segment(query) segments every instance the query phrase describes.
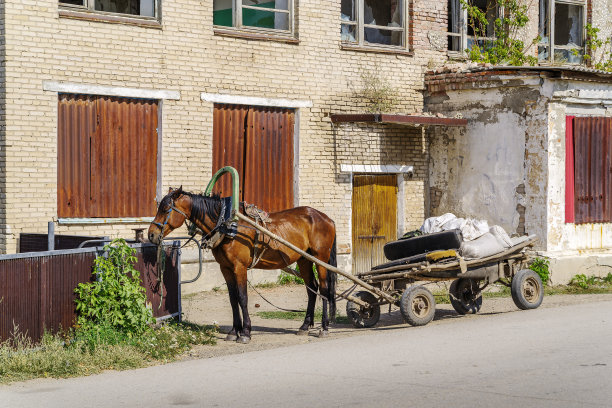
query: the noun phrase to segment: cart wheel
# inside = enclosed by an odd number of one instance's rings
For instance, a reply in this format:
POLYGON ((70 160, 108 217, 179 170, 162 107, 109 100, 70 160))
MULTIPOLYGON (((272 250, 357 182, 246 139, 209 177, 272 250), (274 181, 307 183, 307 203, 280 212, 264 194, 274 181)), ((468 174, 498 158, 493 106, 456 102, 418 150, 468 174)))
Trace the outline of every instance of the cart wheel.
POLYGON ((402 315, 407 322, 413 326, 420 326, 425 325, 433 319, 435 314, 435 300, 431 292, 427 289, 421 286, 412 286, 414 287, 407 288, 402 295, 400 302, 400 310, 402 315))
POLYGON ((359 299, 370 304, 370 307, 366 308, 348 300, 346 307, 347 316, 351 321, 354 327, 359 328, 368 328, 374 326, 379 321, 380 315, 380 305, 376 304, 378 300, 374 295, 369 292, 363 291, 359 291, 354 295, 359 299))
POLYGON ((511 292, 512 298, 516 306, 522 310, 533 309, 539 307, 543 300, 544 291, 541 279, 537 273, 528 269, 523 269, 516 273, 511 282, 511 292))
POLYGON ((451 304, 457 313, 464 315, 469 313, 474 314, 480 310, 482 305, 482 295, 478 289, 478 283, 476 280, 464 278, 460 278, 452 282, 449 291, 449 296, 451 304))

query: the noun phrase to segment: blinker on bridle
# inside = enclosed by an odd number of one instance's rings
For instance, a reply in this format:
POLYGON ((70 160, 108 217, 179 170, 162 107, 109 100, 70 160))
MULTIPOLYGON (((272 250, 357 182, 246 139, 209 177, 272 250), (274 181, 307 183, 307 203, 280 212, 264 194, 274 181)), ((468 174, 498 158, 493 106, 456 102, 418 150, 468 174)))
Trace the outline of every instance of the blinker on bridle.
POLYGON ((175 201, 171 199, 171 203, 166 213, 167 214, 165 220, 163 224, 153 221, 152 220, 152 224, 157 226, 160 228, 162 235, 163 233, 164 227, 167 225, 172 212, 175 211, 184 216, 187 221, 189 218, 184 212, 175 207, 174 202, 175 201))

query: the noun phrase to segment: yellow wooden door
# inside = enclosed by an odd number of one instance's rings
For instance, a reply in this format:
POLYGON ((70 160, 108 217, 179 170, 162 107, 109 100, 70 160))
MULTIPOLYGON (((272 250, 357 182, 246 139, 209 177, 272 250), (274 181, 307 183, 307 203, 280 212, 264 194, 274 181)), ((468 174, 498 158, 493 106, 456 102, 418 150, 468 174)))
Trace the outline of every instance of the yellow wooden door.
POLYGON ((384 244, 397 238, 397 175, 355 175, 353 179, 352 208, 352 236, 353 272, 359 272, 368 271, 374 266, 381 264, 386 261, 383 250, 384 244))

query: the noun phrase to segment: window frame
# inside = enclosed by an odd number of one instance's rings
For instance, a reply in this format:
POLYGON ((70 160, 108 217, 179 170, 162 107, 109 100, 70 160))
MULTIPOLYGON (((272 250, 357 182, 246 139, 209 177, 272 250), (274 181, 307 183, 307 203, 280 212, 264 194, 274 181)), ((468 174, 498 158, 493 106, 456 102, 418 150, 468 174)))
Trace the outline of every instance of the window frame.
POLYGON ((153 16, 147 16, 131 14, 95 10, 95 0, 82 0, 83 5, 76 5, 62 2, 62 0, 58 0, 58 4, 60 11, 83 13, 104 19, 104 17, 118 17, 126 20, 134 20, 146 22, 152 22, 159 23, 161 20, 161 0, 153 0, 155 12, 153 16))
MULTIPOLYGON (((468 14, 467 9, 462 7, 459 0, 450 0, 455 1, 460 8, 459 23, 460 27, 458 33, 450 32, 446 31, 447 41, 448 45, 449 37, 456 37, 460 38, 460 50, 455 50, 447 49, 447 54, 451 57, 459 58, 464 57, 468 49, 468 41, 471 39, 478 41, 496 40, 494 36, 490 37, 477 37, 468 35, 468 14)), ((495 1, 497 9, 496 19, 504 15, 504 8, 499 6, 495 1)), ((450 20, 450 8, 448 11, 448 17, 450 20)))
POLYGON ((401 28, 389 26, 382 26, 364 23, 364 10, 365 0, 354 0, 356 7, 356 21, 344 20, 340 17, 340 26, 345 25, 357 27, 356 31, 356 41, 354 42, 341 40, 341 47, 349 49, 353 48, 364 49, 398 51, 410 51, 408 31, 409 33, 408 4, 409 0, 398 0, 400 3, 402 19, 402 24, 401 28), (401 38, 402 45, 394 45, 365 42, 365 28, 370 28, 391 31, 402 31, 401 38))
POLYGON ((280 37, 295 38, 295 4, 296 0, 287 0, 288 4, 288 10, 269 8, 263 8, 255 6, 246 6, 242 4, 242 0, 232 0, 232 26, 213 25, 215 32, 230 31, 257 34, 273 37, 274 36, 280 37), (262 10, 272 12, 286 13, 288 16, 288 30, 278 29, 273 29, 260 27, 248 26, 243 24, 243 9, 262 10))
MULTIPOLYGON (((539 49, 538 51, 538 64, 545 65, 559 63, 554 59, 555 49, 566 50, 577 49, 582 50, 583 56, 586 52, 586 40, 587 10, 588 5, 586 0, 540 0, 539 13, 541 12, 542 4, 546 3, 548 7, 548 14, 544 20, 549 33, 547 42, 539 42, 537 47, 547 47, 549 50, 549 56, 545 59, 539 59, 539 49), (558 3, 577 6, 582 6, 582 29, 583 45, 580 47, 560 46, 555 44, 555 21, 554 21, 556 5, 558 3)), ((580 62, 565 62, 562 64, 573 65, 584 65, 585 63, 583 57, 580 62)), ((543 27, 539 26, 538 31, 540 35, 543 33, 543 27)))

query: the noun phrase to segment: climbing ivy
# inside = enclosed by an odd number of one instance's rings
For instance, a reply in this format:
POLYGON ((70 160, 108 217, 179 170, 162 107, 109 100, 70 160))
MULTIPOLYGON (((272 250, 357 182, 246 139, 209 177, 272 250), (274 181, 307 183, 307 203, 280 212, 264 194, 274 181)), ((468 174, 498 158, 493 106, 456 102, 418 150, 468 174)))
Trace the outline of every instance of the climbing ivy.
POLYGON ((590 24, 586 24, 586 44, 588 53, 585 53, 584 57, 585 63, 589 63, 593 68, 605 71, 612 72, 612 47, 611 43, 612 39, 608 38, 607 40, 600 39, 599 36, 600 29, 590 24))

